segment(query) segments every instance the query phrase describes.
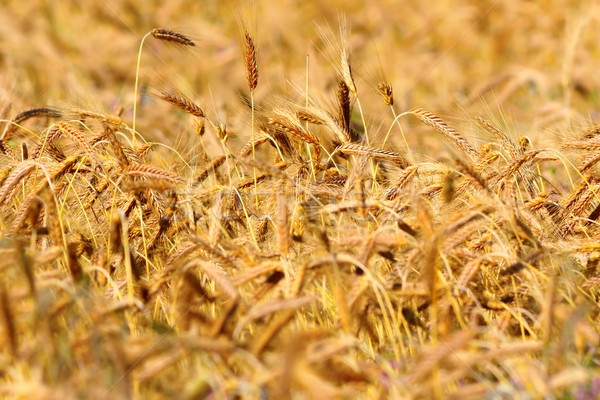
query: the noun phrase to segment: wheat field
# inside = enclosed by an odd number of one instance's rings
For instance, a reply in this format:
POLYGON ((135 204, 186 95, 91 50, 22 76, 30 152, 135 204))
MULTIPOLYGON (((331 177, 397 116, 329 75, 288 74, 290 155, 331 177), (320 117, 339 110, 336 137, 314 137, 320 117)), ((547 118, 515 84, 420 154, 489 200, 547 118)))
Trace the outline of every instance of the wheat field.
POLYGON ((345 1, 216 2, 107 0, 96 2, 8 1, 0 14, 0 394, 5 399, 595 399, 600 398, 600 149, 600 8, 596 2, 563 0, 345 1))

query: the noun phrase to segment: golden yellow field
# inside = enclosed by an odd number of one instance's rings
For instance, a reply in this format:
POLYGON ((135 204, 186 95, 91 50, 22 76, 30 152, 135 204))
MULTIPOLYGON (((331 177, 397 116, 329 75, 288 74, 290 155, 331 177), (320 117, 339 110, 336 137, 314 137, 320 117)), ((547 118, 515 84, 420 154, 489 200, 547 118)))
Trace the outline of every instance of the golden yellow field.
POLYGON ((9 0, 0 11, 0 398, 13 399, 558 399, 589 400, 600 398, 600 125, 600 7, 596 1, 441 0, 437 1, 160 1, 119 0, 83 1, 9 0))

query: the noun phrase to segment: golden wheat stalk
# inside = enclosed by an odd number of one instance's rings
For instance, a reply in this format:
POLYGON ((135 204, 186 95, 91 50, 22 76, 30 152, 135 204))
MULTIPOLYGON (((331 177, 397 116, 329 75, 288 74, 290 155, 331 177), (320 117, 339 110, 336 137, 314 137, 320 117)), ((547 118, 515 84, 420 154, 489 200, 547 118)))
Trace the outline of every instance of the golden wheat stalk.
POLYGON ((184 179, 177 174, 161 169, 160 168, 142 164, 131 164, 125 171, 126 174, 130 176, 147 178, 148 179, 154 179, 165 180, 171 182, 175 184, 179 184, 184 183, 184 179))
POLYGON ((478 159, 476 164, 475 166, 475 170, 479 172, 486 171, 495 161, 499 159, 500 155, 500 153, 495 151, 490 151, 490 152, 482 156, 478 159))
POLYGON ((425 379, 440 362, 447 357, 457 351, 468 343, 472 339, 476 336, 476 332, 473 330, 468 329, 459 331, 433 349, 427 351, 411 370, 407 377, 408 382, 415 384, 425 379))
POLYGON ((345 179, 341 179, 336 182, 325 182, 323 181, 311 183, 307 188, 310 193, 314 196, 318 196, 342 199, 344 194, 345 179))
POLYGON ((348 86, 344 80, 340 80, 338 87, 338 95, 339 111, 340 115, 339 118, 342 128, 348 132, 352 131, 351 130, 350 118, 351 114, 350 91, 348 86))
POLYGON ((84 136, 78 128, 72 125, 68 124, 64 122, 59 122, 57 125, 60 130, 64 135, 68 137, 81 149, 88 155, 95 156, 95 152, 89 144, 84 136))
POLYGON ((600 287, 600 275, 587 279, 583 284, 583 285, 585 288, 594 289, 598 287, 600 287))
POLYGON ((202 183, 209 175, 213 173, 226 161, 227 157, 223 155, 214 158, 201 172, 196 175, 195 180, 196 184, 202 183))
POLYGON ((35 149, 32 154, 32 158, 35 159, 42 156, 45 149, 49 146, 53 144, 63 133, 58 124, 54 124, 49 128, 47 129, 46 134, 43 139, 41 143, 39 143, 35 149))
POLYGON ((457 277, 456 286, 462 288, 466 288, 467 286, 480 270, 484 263, 481 259, 477 259, 469 262, 465 265, 458 278, 457 277))
POLYGON ((346 294, 345 300, 346 304, 346 309, 350 311, 350 312, 354 311, 360 298, 366 293, 370 286, 368 280, 363 276, 357 276, 353 281, 350 288, 346 294))
POLYGON ((82 119, 89 118, 98 120, 104 123, 110 124, 116 126, 120 126, 124 125, 124 121, 117 116, 109 115, 92 111, 77 109, 73 111, 82 119))
POLYGON ((348 143, 352 142, 352 137, 348 131, 342 126, 338 120, 334 118, 331 118, 327 121, 326 125, 329 129, 337 138, 340 142, 344 143, 348 143))
MULTIPOLYGON (((240 190, 248 188, 254 185, 263 181, 270 177, 270 174, 264 174, 257 176, 254 178, 250 178, 243 181, 236 186, 237 189, 240 190)), ((236 193, 231 193, 234 194, 236 193)))
POLYGON ((233 283, 230 278, 223 273, 216 267, 212 264, 207 262, 203 262, 193 261, 193 263, 197 264, 201 269, 210 279, 214 281, 221 291, 231 300, 235 302, 239 300, 240 296, 238 291, 233 283))
POLYGON ((0 189, 0 206, 7 200, 9 196, 13 191, 19 182, 32 172, 36 165, 32 159, 23 161, 13 168, 0 189))
POLYGON ((246 76, 247 82, 251 92, 255 90, 257 86, 259 76, 258 71, 257 56, 257 52, 255 46, 254 41, 251 35, 247 31, 244 34, 244 58, 246 70, 246 76))
POLYGON ((471 181, 475 182, 479 188, 484 190, 488 188, 488 184, 484 177, 477 172, 475 168, 468 162, 464 161, 460 159, 455 159, 455 163, 457 164, 458 168, 465 176, 469 177, 471 181))
POLYGON ((343 143, 337 147, 337 150, 345 154, 352 154, 367 155, 375 159, 390 161, 402 169, 409 167, 410 163, 399 153, 387 150, 375 148, 355 143, 343 143))
POLYGON ((43 198, 45 205, 45 219, 49 232, 49 236, 53 244, 58 246, 62 246, 65 244, 64 237, 64 232, 62 226, 61 218, 59 216, 57 201, 54 193, 58 193, 65 187, 68 185, 62 184, 60 185, 55 185, 55 192, 48 190, 43 192, 43 198))
POLYGON ((240 161, 242 165, 248 165, 256 168, 271 176, 280 178, 288 180, 290 179, 284 170, 290 166, 290 164, 283 162, 276 163, 272 165, 259 159, 254 159, 247 157, 240 157, 236 160, 240 161))
POLYGON ((3 140, 6 140, 10 138, 18 128, 18 125, 27 120, 33 118, 42 117, 57 118, 61 118, 64 114, 60 111, 55 109, 43 107, 39 107, 23 111, 15 116, 11 122, 7 127, 2 137, 3 140))
POLYGON ((134 154, 139 160, 143 159, 146 154, 157 144, 152 142, 147 142, 135 150, 134 154))
POLYGON ((252 281, 256 279, 261 276, 275 272, 282 272, 282 267, 280 262, 274 261, 266 261, 254 267, 249 268, 244 271, 235 277, 233 281, 236 286, 240 286, 252 281))
POLYGON ((350 211, 351 210, 381 209, 384 206, 379 201, 370 199, 363 200, 351 200, 327 205, 321 208, 319 211, 322 214, 332 214, 350 211))
POLYGON ((306 111, 297 111, 296 113, 296 117, 301 121, 303 121, 311 123, 317 125, 323 125, 325 124, 325 120, 310 112, 306 111))
POLYGON ((255 148, 264 143, 270 140, 267 136, 262 135, 255 138, 252 138, 240 149, 239 154, 241 156, 246 156, 253 152, 255 148))
POLYGON ((163 100, 199 118, 204 118, 205 115, 202 109, 196 104, 192 101, 186 97, 180 94, 176 94, 164 91, 158 96, 163 100))
POLYGON ((595 185, 595 180, 591 174, 586 174, 579 184, 574 189, 568 197, 563 198, 560 204, 562 211, 561 215, 556 217, 562 224, 561 233, 564 235, 571 229, 576 221, 576 217, 580 216, 585 211, 589 205, 596 197, 598 185, 595 185))
POLYGON ((6 145, 4 141, 0 138, 0 152, 6 155, 11 159, 14 161, 20 160, 17 152, 12 148, 8 145, 6 145))
POLYGON ((197 245, 191 241, 182 241, 179 245, 169 256, 166 260, 165 265, 169 268, 176 267, 178 263, 186 257, 197 249, 197 245))
POLYGON ((393 200, 397 198, 400 194, 402 190, 406 188, 410 183, 416 175, 418 170, 418 166, 412 166, 405 169, 402 174, 396 180, 385 193, 384 200, 393 200))
POLYGON ((378 91, 386 105, 393 106, 394 104, 393 90, 391 85, 385 82, 382 82, 378 84, 378 91))
POLYGON ((116 136, 115 131, 111 126, 105 125, 106 136, 116 156, 118 163, 121 168, 125 168, 131 164, 131 163, 127 155, 126 156, 125 148, 121 145, 116 136))
POLYGON ((287 203, 285 188, 286 180, 281 178, 280 183, 280 188, 277 194, 277 208, 278 210, 276 223, 277 227, 277 241, 279 254, 287 255, 290 248, 290 234, 289 211, 287 203))
POLYGON ((495 137, 500 140, 500 144, 502 145, 502 149, 506 150, 510 153, 511 157, 515 158, 519 156, 518 149, 513 140, 504 132, 494 126, 489 122, 480 116, 479 115, 476 119, 477 124, 495 137))
POLYGON ((7 338, 7 342, 10 347, 10 351, 14 358, 16 357, 18 350, 18 333, 17 326, 10 298, 10 292, 7 292, 4 288, 4 284, 0 288, 0 311, 2 316, 5 334, 7 338))
POLYGON ((160 179, 154 179, 152 180, 140 181, 132 182, 128 182, 124 183, 121 187, 124 192, 136 193, 138 192, 151 190, 160 192, 175 188, 174 187, 174 183, 172 181, 160 179))
POLYGON ((561 143, 561 147, 565 149, 582 150, 595 150, 600 148, 600 139, 592 139, 594 140, 576 141, 572 141, 561 143))
POLYGON ((599 162, 600 162, 600 154, 592 153, 589 155, 582 161, 581 166, 579 169, 581 173, 588 173, 591 168, 599 162))
POLYGON ((350 60, 347 49, 343 46, 340 56, 340 60, 341 76, 349 91, 356 95, 357 91, 354 81, 351 67, 350 60))
POLYGON ((477 152, 469 143, 466 139, 437 115, 421 108, 415 108, 409 112, 426 124, 432 127, 452 142, 468 156, 473 158, 477 158, 477 152))
POLYGON ((276 299, 253 307, 239 320, 232 334, 233 337, 239 337, 242 328, 249 323, 280 311, 289 310, 296 310, 314 301, 314 296, 306 295, 282 299, 276 299))
POLYGON ((304 142, 318 146, 320 143, 319 139, 312 133, 305 129, 305 128, 296 117, 293 113, 282 109, 273 110, 273 117, 269 118, 269 124, 275 128, 284 132, 290 134, 294 137, 299 139, 304 142))
POLYGON ((524 153, 516 159, 512 160, 512 162, 506 166, 494 177, 493 182, 496 184, 510 177, 518 171, 522 167, 536 158, 537 155, 543 151, 542 149, 537 149, 535 150, 530 150, 524 153))
POLYGON ((267 327, 263 329, 259 336, 255 339, 252 345, 251 349, 251 353, 256 356, 258 356, 263 352, 265 348, 271 341, 290 321, 294 315, 297 309, 288 309, 283 311, 269 323, 267 327))
POLYGON ((16 213, 11 225, 11 230, 14 234, 20 229, 27 220, 29 221, 32 229, 34 229, 43 209, 43 202, 39 194, 46 187, 44 186, 39 190, 32 192, 23 200, 16 213))
POLYGON ((196 274, 188 270, 184 272, 184 280, 187 285, 191 289, 202 299, 206 299, 211 302, 213 299, 209 293, 204 287, 201 282, 198 278, 196 274))
POLYGON ((239 269, 234 260, 228 256, 216 247, 211 245, 203 239, 199 237, 195 236, 191 238, 192 243, 193 242, 197 249, 201 249, 207 253, 213 258, 220 263, 233 269, 239 269))

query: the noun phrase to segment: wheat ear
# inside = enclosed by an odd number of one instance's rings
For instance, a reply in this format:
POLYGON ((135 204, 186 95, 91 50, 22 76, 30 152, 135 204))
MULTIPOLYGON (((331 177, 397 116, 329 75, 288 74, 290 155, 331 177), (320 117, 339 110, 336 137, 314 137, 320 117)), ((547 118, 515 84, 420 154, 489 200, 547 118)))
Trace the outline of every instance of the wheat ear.
POLYGON ((246 69, 246 76, 247 82, 251 92, 255 90, 257 86, 259 76, 258 72, 257 53, 255 46, 254 41, 251 35, 247 31, 244 34, 244 46, 245 44, 244 53, 244 58, 246 69))
POLYGON ((394 105, 394 101, 393 92, 392 86, 385 82, 382 82, 378 84, 378 91, 386 105, 392 106, 394 105))
POLYGON ((0 190, 0 205, 4 203, 18 183, 26 176, 35 168, 35 162, 31 160, 25 160, 18 165, 14 168, 6 179, 0 190))
POLYGON ((206 117, 203 110, 196 104, 192 101, 184 96, 180 94, 175 94, 164 91, 160 94, 160 98, 181 109, 197 117, 202 118, 206 117))
POLYGON ((173 31, 168 29, 162 28, 155 28, 150 32, 153 37, 160 40, 182 45, 187 46, 195 46, 195 43, 190 39, 182 34, 173 31))
POLYGON ((180 184, 184 182, 184 179, 180 176, 174 173, 161 169, 160 168, 142 164, 131 164, 125 171, 127 175, 132 176, 142 177, 150 179, 154 179, 165 180, 172 182, 176 184, 180 184))
POLYGON ((415 108, 409 112, 426 124, 432 127, 443 135, 461 149, 464 153, 470 157, 475 158, 477 157, 477 152, 462 135, 458 133, 455 129, 450 126, 437 115, 421 108, 415 108))
POLYGON ((269 119, 269 124, 282 131, 290 134, 304 142, 318 146, 320 143, 319 139, 312 133, 305 129, 293 113, 279 109, 274 111, 274 117, 269 119))

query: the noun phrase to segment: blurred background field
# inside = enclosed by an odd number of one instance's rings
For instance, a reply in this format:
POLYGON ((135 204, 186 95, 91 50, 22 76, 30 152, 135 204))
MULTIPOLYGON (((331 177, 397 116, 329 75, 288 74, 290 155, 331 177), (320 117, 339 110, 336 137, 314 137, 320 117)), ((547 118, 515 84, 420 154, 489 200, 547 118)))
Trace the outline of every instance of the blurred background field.
MULTIPOLYGON (((172 48, 149 40, 142 58, 141 85, 149 90, 173 87, 196 100, 220 120, 239 131, 244 126, 240 120, 241 94, 245 88, 243 59, 241 55, 241 24, 246 24, 255 34, 260 54, 260 83, 256 96, 258 104, 276 101, 278 95, 302 99, 304 94, 307 54, 309 58, 310 93, 325 99, 334 98, 337 65, 330 62, 336 50, 325 41, 339 43, 341 20, 345 19, 352 66, 369 124, 380 130, 389 123, 389 116, 378 99, 377 84, 384 79, 393 86, 397 107, 400 112, 419 105, 459 119, 475 114, 494 119, 515 134, 531 130, 556 139, 568 133, 573 124, 588 121, 597 115, 599 78, 596 72, 600 53, 597 37, 598 11, 592 1, 401 1, 280 1, 269 4, 236 1, 196 2, 191 1, 147 2, 106 0, 97 2, 8 1, 0 17, 0 33, 2 46, 0 100, 16 109, 46 105, 91 107, 103 112, 125 107, 125 117, 131 118, 137 49, 142 36, 154 27, 168 27, 182 32, 197 41, 198 46, 192 50, 172 48)), ((149 117, 147 134, 159 129, 173 131, 171 121, 156 121, 149 117)), ((142 122, 151 109, 168 106, 148 97, 140 109, 142 122)), ((409 135, 409 140, 414 143, 419 135, 409 135)))

